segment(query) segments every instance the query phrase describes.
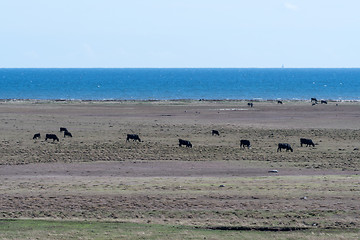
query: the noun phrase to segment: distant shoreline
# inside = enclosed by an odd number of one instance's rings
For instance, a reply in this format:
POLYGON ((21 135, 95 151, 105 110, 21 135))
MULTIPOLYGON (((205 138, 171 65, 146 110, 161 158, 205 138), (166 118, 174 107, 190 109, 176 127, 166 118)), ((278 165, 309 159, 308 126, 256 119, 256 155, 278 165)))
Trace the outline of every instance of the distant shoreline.
MULTIPOLYGON (((0 102, 37 102, 41 103, 54 102, 72 102, 76 103, 87 102, 115 102, 113 103, 120 102, 203 102, 259 102, 275 102, 279 101, 286 102, 311 102, 311 100, 299 99, 242 99, 106 99, 102 100, 92 99, 83 99, 85 100, 79 99, 0 99, 0 102)), ((323 100, 330 102, 360 102, 360 100, 342 100, 322 99, 318 99, 318 101, 323 100)))

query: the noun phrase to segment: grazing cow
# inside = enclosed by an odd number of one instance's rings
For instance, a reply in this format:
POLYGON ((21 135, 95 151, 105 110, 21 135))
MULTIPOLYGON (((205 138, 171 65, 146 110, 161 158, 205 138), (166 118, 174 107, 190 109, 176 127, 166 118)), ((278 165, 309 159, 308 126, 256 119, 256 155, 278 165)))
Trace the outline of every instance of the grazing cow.
POLYGON ((48 140, 46 139, 52 139, 53 141, 53 143, 56 139, 59 143, 59 141, 58 137, 54 134, 46 134, 45 142, 46 141, 48 140))
POLYGON ((64 131, 64 139, 66 136, 71 137, 72 137, 72 134, 68 131, 64 131))
POLYGON ((40 139, 41 137, 40 133, 36 133, 35 135, 34 133, 33 139, 40 139))
POLYGON ((126 141, 129 141, 131 138, 133 141, 137 141, 136 140, 140 142, 141 142, 141 140, 137 134, 127 134, 127 138, 126 141))
POLYGON ((315 98, 311 98, 311 102, 315 101, 313 102, 317 103, 317 99, 315 98))
POLYGON ((327 104, 327 101, 325 100, 321 100, 321 104, 327 104))
POLYGON ((250 148, 251 147, 250 142, 249 140, 240 140, 240 147, 241 147, 245 148, 246 147, 250 148))
POLYGON ((300 143, 302 148, 303 144, 306 144, 306 147, 311 146, 315 147, 315 145, 311 139, 301 138, 300 139, 300 143))
POLYGON ((278 146, 277 152, 278 152, 280 151, 281 153, 281 149, 286 149, 286 151, 291 150, 289 151, 293 152, 293 149, 292 149, 290 144, 286 143, 279 143, 278 146))
POLYGON ((248 106, 253 107, 253 103, 247 103, 248 106))
POLYGON ((283 102, 279 100, 276 102, 279 104, 283 104, 283 102))
POLYGON ((179 139, 179 146, 182 147, 180 146, 185 145, 187 147, 192 148, 192 145, 190 141, 186 140, 179 139))
POLYGON ((62 131, 67 132, 68 131, 67 128, 61 127, 60 128, 60 132, 64 132, 62 131))
POLYGON ((218 135, 219 137, 219 131, 217 130, 212 130, 212 137, 214 135, 218 135))

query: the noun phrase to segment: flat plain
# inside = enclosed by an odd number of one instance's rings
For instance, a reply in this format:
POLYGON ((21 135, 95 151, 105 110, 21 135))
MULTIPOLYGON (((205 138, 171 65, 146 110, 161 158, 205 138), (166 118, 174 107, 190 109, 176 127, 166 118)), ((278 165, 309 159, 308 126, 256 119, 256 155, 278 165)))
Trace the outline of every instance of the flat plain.
MULTIPOLYGON (((255 102, 252 108, 243 101, 35 101, 4 101, 0 103, 0 208, 1 226, 5 226, 6 221, 17 219, 41 219, 61 221, 85 221, 140 224, 147 226, 154 224, 226 231, 293 231, 296 237, 296 231, 313 231, 317 232, 336 231, 333 235, 326 233, 322 238, 351 239, 359 238, 360 220, 359 186, 360 154, 360 104, 356 102, 333 102, 313 106, 307 101, 284 101, 284 105, 273 101, 255 102), (303 137, 314 140, 315 147, 301 147, 299 140, 303 137), (295 151, 277 151, 277 143, 290 143, 295 151), (142 142, 126 141, 126 134, 139 134, 142 142), (178 146, 178 138, 191 141, 193 148, 178 146), (252 148, 239 148, 240 139, 250 140, 252 148), (59 127, 66 127, 74 136, 64 138, 59 127), (57 134, 60 142, 44 139, 47 133, 57 134), (212 136, 211 130, 219 130, 220 136, 212 136), (41 134, 41 139, 31 139, 36 132, 41 134)), ((305 235, 301 238, 312 239, 322 239, 321 235, 305 235)), ((1 238, 16 238, 10 235, 0 235, 1 238)), ((221 234, 212 237, 220 238, 221 234)))

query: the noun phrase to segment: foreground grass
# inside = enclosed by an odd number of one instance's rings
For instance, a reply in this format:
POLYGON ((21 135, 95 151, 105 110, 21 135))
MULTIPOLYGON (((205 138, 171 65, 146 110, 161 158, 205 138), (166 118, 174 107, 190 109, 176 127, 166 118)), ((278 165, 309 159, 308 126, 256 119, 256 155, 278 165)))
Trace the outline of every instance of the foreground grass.
POLYGON ((299 239, 359 239, 360 233, 358 230, 319 230, 313 229, 309 230, 280 232, 258 231, 254 230, 250 231, 233 231, 213 230, 184 226, 165 225, 153 224, 144 224, 117 222, 78 221, 64 221, 42 220, 6 220, 0 220, 0 239, 95 239, 231 239, 299 239))
POLYGON ((52 176, 32 177, 0 178, 0 200, 1 204, 0 217, 6 219, 56 219, 73 220, 71 219, 114 221, 191 226, 219 226, 270 227, 285 227, 329 229, 359 229, 360 225, 358 196, 359 192, 359 175, 328 175, 326 176, 279 176, 257 177, 229 177, 225 178, 211 177, 151 177, 125 178, 116 176, 110 177, 60 177, 52 176))

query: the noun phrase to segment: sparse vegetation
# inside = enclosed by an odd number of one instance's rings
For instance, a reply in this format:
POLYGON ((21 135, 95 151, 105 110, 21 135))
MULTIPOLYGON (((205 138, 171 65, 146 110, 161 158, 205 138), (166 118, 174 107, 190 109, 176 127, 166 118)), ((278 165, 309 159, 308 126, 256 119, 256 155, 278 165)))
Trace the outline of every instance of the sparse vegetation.
POLYGON ((360 155, 359 148, 360 131, 350 120, 356 118, 351 114, 358 109, 358 103, 346 103, 352 108, 341 113, 341 117, 330 120, 326 117, 343 108, 335 108, 329 112, 316 113, 322 109, 290 102, 280 106, 275 103, 258 102, 253 110, 218 110, 223 109, 242 109, 243 102, 202 102, 181 101, 173 103, 156 102, 96 103, 4 103, 0 104, 1 149, 0 166, 0 238, 5 239, 34 238, 69 239, 73 238, 98 239, 202 239, 270 239, 358 239, 360 226, 358 195, 360 191, 359 184, 360 155), (73 138, 60 137, 60 141, 54 143, 32 138, 34 133, 57 133, 60 126, 65 126, 73 133, 73 138), (277 143, 286 141, 292 145, 295 152, 276 152, 277 143), (316 147, 300 147, 299 137, 312 138, 316 147), (127 133, 138 133, 143 142, 126 142, 127 133), (191 140, 193 148, 178 147, 178 137, 191 140), (240 148, 240 139, 250 139, 252 148, 240 148), (221 136, 211 136, 211 129, 218 129, 221 136), (305 115, 297 115, 299 110, 309 109, 305 115), (319 127, 324 119, 328 121, 326 127, 319 127), (309 127, 304 127, 301 121, 308 121, 309 127), (272 232, 276 230, 295 230, 288 232, 272 232), (263 114, 268 118, 270 123, 263 121, 263 114), (289 114, 289 108, 299 108, 289 114), (318 114, 319 119, 315 119, 311 114, 318 114), (296 116, 303 119, 290 120, 296 116))
POLYGON ((354 239, 358 239, 358 232, 351 230, 325 230, 321 231, 317 230, 282 231, 236 230, 215 230, 211 229, 186 226, 172 225, 146 224, 118 222, 88 221, 65 221, 43 220, 0 220, 0 238, 3 239, 64 239, 127 239, 131 240, 144 239, 208 239, 254 239, 265 240, 271 238, 280 239, 306 239, 310 240, 317 239, 321 240, 336 239, 344 239, 349 240, 354 239))

